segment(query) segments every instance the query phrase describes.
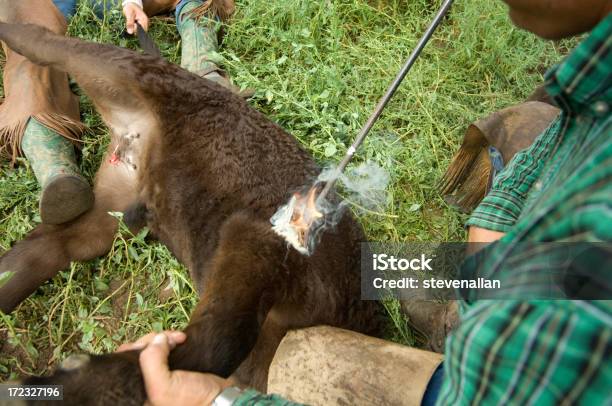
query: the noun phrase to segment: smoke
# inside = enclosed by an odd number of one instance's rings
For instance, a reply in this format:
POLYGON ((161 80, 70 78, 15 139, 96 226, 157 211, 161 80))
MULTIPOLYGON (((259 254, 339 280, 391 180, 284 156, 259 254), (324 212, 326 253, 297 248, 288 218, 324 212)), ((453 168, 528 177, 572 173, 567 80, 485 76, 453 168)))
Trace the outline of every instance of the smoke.
POLYGON ((368 161, 339 174, 336 167, 323 170, 313 184, 304 188, 304 190, 292 196, 287 204, 279 208, 270 220, 273 230, 282 237, 299 252, 306 255, 312 254, 324 230, 335 227, 340 220, 348 204, 352 204, 358 211, 363 210, 384 209, 387 201, 387 195, 386 191, 390 178, 389 174, 381 167, 372 161, 368 161), (346 192, 346 199, 316 199, 323 185, 335 177, 339 178, 336 185, 341 184, 346 192))
MULTIPOLYGON (((387 203, 387 189, 390 179, 388 172, 375 162, 369 160, 353 168, 349 167, 347 171, 338 176, 338 182, 343 185, 347 194, 348 204, 353 203, 357 211, 361 209, 376 210, 384 209, 387 203)), ((335 174, 335 168, 330 168, 321 172, 318 178, 319 181, 325 182, 331 179, 335 174)))

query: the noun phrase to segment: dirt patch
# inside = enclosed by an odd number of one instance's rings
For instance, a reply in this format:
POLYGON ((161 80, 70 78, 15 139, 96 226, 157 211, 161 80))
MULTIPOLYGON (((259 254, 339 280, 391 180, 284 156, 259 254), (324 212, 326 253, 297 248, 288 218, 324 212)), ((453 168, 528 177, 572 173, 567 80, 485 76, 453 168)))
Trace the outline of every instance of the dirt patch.
POLYGON ((26 347, 21 345, 14 345, 9 341, 8 332, 0 330, 0 366, 4 367, 0 369, 0 381, 7 381, 12 375, 25 376, 47 374, 52 368, 53 364, 51 360, 53 356, 53 350, 48 347, 38 347, 35 355, 28 352, 26 347))
POLYGON ((113 311, 113 317, 105 320, 105 324, 112 329, 116 329, 120 327, 121 320, 123 320, 126 313, 126 309, 129 299, 129 284, 124 280, 112 280, 109 286, 109 292, 113 295, 110 300, 113 311))

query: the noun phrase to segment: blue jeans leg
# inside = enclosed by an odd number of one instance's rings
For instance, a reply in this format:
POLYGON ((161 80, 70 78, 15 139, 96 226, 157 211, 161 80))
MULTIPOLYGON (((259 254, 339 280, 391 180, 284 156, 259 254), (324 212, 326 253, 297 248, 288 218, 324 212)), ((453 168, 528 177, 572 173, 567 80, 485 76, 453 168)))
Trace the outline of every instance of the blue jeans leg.
POLYGON ((422 406, 433 406, 435 405, 440 393, 444 377, 444 373, 443 362, 437 368, 431 378, 426 389, 421 405, 422 406))
MULTIPOLYGON (((83 0, 91 6, 98 18, 103 18, 105 12, 111 9, 121 2, 119 0, 83 0)), ((76 9, 78 0, 52 0, 56 6, 66 18, 68 20, 76 13, 76 9)))
POLYGON ((76 11, 77 1, 79 0, 53 0, 53 1, 56 6, 64 16, 68 19, 73 15, 74 15, 76 11))
POLYGON ((180 0, 175 9, 175 18, 177 25, 179 21, 178 21, 182 8, 188 3, 192 1, 195 1, 199 3, 203 3, 203 1, 201 0, 180 0))

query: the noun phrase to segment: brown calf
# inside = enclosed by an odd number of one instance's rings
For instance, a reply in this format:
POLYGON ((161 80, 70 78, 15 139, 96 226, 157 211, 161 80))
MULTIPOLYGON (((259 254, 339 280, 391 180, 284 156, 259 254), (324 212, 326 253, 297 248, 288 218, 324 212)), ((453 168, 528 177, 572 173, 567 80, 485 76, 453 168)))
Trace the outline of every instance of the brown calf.
MULTIPOLYGON (((265 390, 268 365, 281 339, 289 329, 326 324, 371 334, 380 331, 380 304, 360 300, 359 241, 365 239, 361 228, 350 214, 345 214, 335 229, 326 231, 312 257, 301 256, 271 230, 269 218, 292 194, 315 178, 320 170, 294 138, 236 96, 221 87, 162 60, 119 48, 58 36, 36 25, 0 24, 0 40, 35 63, 69 73, 90 97, 112 133, 111 143, 95 180, 95 207, 72 223, 59 226, 41 225, 0 258, 0 273, 12 272, 11 277, 0 290, 0 309, 8 313, 39 286, 74 261, 87 260, 104 254, 110 249, 118 224, 108 211, 127 211, 126 218, 134 230, 146 223, 155 237, 165 244, 188 269, 202 297, 186 330, 187 342, 170 354, 171 368, 215 373, 224 376, 234 374, 242 383, 265 390)), ((27 379, 30 384, 64 384, 64 400, 71 404, 142 404, 145 394, 135 352, 92 356, 78 368, 60 369, 51 377, 27 379)))

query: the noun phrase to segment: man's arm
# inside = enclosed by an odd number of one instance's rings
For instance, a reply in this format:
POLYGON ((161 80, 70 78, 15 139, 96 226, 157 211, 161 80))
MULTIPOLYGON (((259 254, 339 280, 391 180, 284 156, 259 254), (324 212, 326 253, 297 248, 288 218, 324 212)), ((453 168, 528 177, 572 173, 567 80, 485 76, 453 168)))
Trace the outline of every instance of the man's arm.
POLYGON ((506 234, 502 232, 488 230, 483 228, 473 226, 468 228, 468 245, 466 251, 467 255, 471 255, 479 251, 487 245, 500 239, 506 234))
POLYGON ((610 400, 610 393, 598 392, 593 388, 609 388, 609 355, 612 330, 597 315, 610 310, 604 302, 538 301, 498 301, 494 302, 482 302, 479 307, 471 310, 476 316, 464 321, 453 334, 454 339, 447 347, 445 358, 445 380, 437 405, 478 404, 604 404, 610 400))
POLYGON ((503 237, 506 234, 503 232, 494 231, 486 229, 479 227, 473 226, 469 227, 468 234, 468 242, 473 243, 487 243, 496 241, 503 237))
MULTIPOLYGON (((235 383, 230 379, 226 379, 210 374, 177 370, 170 371, 168 364, 168 355, 175 346, 183 343, 186 338, 184 332, 174 331, 166 331, 162 333, 151 333, 141 338, 134 343, 124 344, 118 348, 118 351, 143 350, 140 354, 140 364, 148 399, 147 404, 153 406, 195 405, 193 406, 213 405, 220 393, 235 383)), ((241 393, 237 399, 233 401, 232 406, 301 406, 301 404, 289 401, 278 395, 260 393, 252 389, 247 389, 241 393)))

